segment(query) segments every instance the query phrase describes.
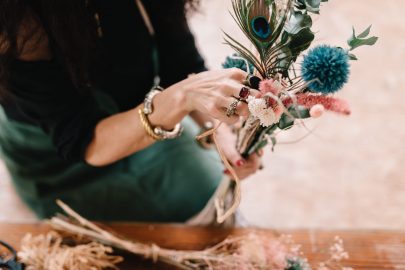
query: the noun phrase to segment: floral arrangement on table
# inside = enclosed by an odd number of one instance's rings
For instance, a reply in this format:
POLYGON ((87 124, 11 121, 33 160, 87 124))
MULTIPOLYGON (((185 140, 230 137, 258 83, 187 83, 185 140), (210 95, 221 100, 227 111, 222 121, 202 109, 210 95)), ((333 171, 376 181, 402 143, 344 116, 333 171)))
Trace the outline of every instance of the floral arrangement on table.
MULTIPOLYGON (((350 108, 347 102, 334 96, 348 81, 350 70, 349 60, 358 60, 352 51, 357 48, 364 45, 373 45, 378 41, 378 37, 369 37, 371 26, 361 33, 356 35, 354 28, 346 49, 339 47, 327 45, 321 45, 311 49, 303 55, 303 61, 299 58, 310 46, 316 36, 312 29, 312 14, 319 14, 321 3, 329 0, 232 0, 233 11, 232 16, 249 41, 254 50, 249 49, 236 39, 225 33, 225 43, 233 48, 237 53, 227 58, 222 67, 227 68, 241 68, 250 74, 246 80, 245 85, 249 87, 241 90, 240 96, 234 103, 243 101, 248 103, 250 115, 238 131, 237 149, 243 156, 247 156, 261 149, 269 143, 274 147, 277 143, 276 135, 281 131, 287 130, 298 124, 305 125, 303 119, 320 117, 326 110, 344 115, 350 115, 350 108), (250 97, 248 88, 260 90, 260 97, 250 97)), ((234 212, 240 200, 239 180, 225 160, 224 162, 236 180, 235 201, 231 208, 226 210, 218 206, 223 205, 220 201, 216 202, 218 222, 222 222, 234 212)))
POLYGON ((61 201, 57 201, 58 205, 65 211, 66 215, 59 215, 49 220, 49 224, 56 230, 45 234, 34 236, 28 234, 22 239, 20 251, 18 255, 19 262, 24 263, 27 270, 63 270, 67 269, 86 270, 119 269, 118 264, 124 260, 121 256, 114 255, 113 249, 127 252, 156 262, 160 261, 180 269, 198 270, 203 269, 230 270, 238 269, 243 270, 269 269, 274 270, 330 270, 334 269, 353 270, 342 265, 343 260, 348 259, 348 254, 344 249, 342 239, 336 237, 334 243, 327 251, 329 259, 317 264, 309 262, 305 257, 300 247, 288 236, 279 236, 269 237, 269 235, 259 231, 253 233, 230 236, 221 242, 215 245, 202 250, 176 250, 159 247, 155 244, 149 244, 126 239, 85 219, 61 201))

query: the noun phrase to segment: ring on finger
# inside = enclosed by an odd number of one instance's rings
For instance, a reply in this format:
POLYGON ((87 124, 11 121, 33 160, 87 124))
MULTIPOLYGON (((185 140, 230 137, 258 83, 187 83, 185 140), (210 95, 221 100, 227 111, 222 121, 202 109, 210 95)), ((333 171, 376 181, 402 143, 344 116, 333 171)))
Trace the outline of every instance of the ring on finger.
POLYGON ((242 87, 239 93, 239 96, 240 100, 245 100, 249 97, 250 93, 250 89, 249 88, 244 86, 245 87, 242 87))
POLYGON ((240 100, 235 98, 235 99, 229 106, 226 111, 227 118, 228 117, 229 117, 233 116, 236 112, 237 107, 240 101, 240 100))

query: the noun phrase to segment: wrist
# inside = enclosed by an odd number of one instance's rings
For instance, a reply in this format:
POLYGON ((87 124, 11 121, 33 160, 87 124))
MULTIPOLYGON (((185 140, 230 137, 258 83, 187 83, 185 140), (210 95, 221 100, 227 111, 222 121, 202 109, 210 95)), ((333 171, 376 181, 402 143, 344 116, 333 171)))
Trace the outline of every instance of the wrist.
POLYGON ((176 124, 180 123, 185 116, 189 113, 184 103, 184 98, 181 92, 173 87, 169 87, 155 97, 153 102, 156 109, 153 113, 149 115, 150 122, 154 125, 160 126, 167 130, 171 130, 176 124))
POLYGON ((173 97, 175 100, 176 105, 178 110, 186 115, 190 114, 190 113, 195 110, 190 105, 188 100, 189 92, 187 88, 182 86, 178 84, 176 84, 172 86, 174 88, 169 90, 174 92, 173 97))

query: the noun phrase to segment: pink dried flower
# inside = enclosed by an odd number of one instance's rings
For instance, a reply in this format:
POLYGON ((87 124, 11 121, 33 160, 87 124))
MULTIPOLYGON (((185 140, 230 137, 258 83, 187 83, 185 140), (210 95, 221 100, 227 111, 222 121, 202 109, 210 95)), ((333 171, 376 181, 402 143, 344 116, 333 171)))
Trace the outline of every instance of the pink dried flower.
POLYGON ((272 240, 274 241, 264 241, 263 246, 264 249, 266 254, 267 262, 267 266, 271 265, 272 267, 271 269, 279 270, 283 270, 287 268, 288 264, 287 258, 289 257, 289 252, 288 247, 279 241, 278 241, 272 240))
POLYGON ((284 111, 283 108, 282 108, 278 105, 276 106, 275 107, 274 105, 273 110, 276 116, 276 119, 280 119, 284 111))
POLYGON ((318 118, 322 116, 325 110, 324 106, 321 104, 317 104, 312 107, 311 106, 310 113, 309 111, 311 117, 316 118, 318 118))
POLYGON ((239 248, 238 254, 242 260, 240 269, 265 269, 282 270, 286 269, 288 265, 289 249, 288 245, 275 238, 267 236, 263 234, 258 234, 250 234, 248 237, 239 248), (250 266, 252 267, 245 267, 250 266))
MULTIPOLYGON (((326 110, 331 111, 342 114, 349 115, 351 114, 350 108, 346 101, 334 97, 321 95, 309 94, 305 93, 301 93, 296 95, 298 105, 302 105, 309 109, 318 104, 323 105, 326 110)), ((293 104, 293 100, 290 98, 286 98, 283 102, 286 107, 287 107, 293 104)))
POLYGON ((278 81, 273 79, 265 79, 267 80, 262 80, 259 85, 259 89, 264 96, 267 93, 271 93, 274 95, 278 96, 281 91, 283 88, 282 84, 278 81))

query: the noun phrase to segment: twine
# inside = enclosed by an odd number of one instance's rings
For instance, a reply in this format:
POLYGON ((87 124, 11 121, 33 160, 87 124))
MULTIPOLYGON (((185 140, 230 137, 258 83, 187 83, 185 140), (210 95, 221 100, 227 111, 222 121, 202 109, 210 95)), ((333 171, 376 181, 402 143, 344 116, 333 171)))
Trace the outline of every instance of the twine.
POLYGON ((221 126, 222 123, 219 123, 216 127, 201 134, 196 137, 197 140, 200 140, 204 138, 212 135, 213 140, 216 148, 221 159, 225 166, 229 171, 232 176, 232 180, 235 181, 235 187, 233 193, 233 201, 229 209, 225 210, 225 204, 223 199, 217 198, 215 200, 215 206, 217 214, 217 222, 221 224, 235 213, 241 201, 241 192, 240 179, 231 164, 230 164, 218 142, 216 134, 217 129, 221 126))

